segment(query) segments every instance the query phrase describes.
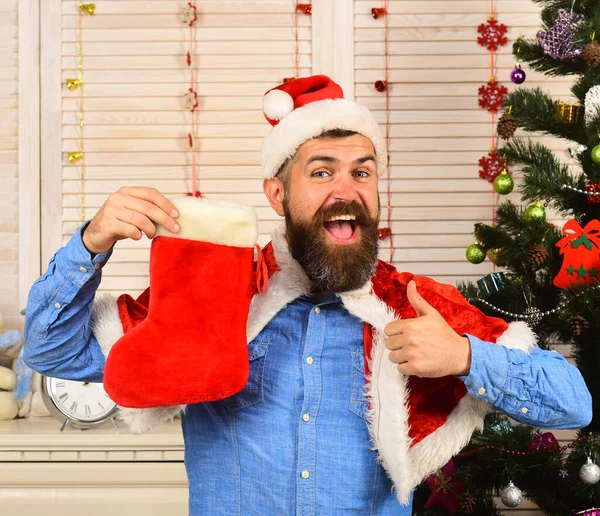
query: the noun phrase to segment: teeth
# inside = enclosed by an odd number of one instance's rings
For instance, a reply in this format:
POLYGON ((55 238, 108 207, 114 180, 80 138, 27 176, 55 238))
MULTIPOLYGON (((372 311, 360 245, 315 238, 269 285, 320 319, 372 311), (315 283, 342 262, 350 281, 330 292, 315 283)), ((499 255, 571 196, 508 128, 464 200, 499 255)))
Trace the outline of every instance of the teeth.
POLYGON ((340 220, 356 220, 356 217, 352 215, 340 215, 331 218, 326 222, 330 222, 340 220))

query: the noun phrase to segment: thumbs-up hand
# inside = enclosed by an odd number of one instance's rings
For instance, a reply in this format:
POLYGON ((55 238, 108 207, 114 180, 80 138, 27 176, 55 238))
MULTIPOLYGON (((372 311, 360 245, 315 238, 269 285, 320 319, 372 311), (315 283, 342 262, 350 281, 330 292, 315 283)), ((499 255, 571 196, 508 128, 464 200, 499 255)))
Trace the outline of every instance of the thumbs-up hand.
POLYGON ((460 335, 455 332, 436 309, 432 306, 418 293, 415 281, 411 280, 407 287, 407 296, 410 303, 417 313, 417 317, 412 319, 404 319, 393 321, 385 327, 384 332, 388 337, 385 344, 391 351, 389 358, 392 362, 398 364, 398 371, 406 375, 412 375, 421 377, 436 378, 452 375, 466 375, 470 372, 471 353, 470 344, 467 338, 460 335))

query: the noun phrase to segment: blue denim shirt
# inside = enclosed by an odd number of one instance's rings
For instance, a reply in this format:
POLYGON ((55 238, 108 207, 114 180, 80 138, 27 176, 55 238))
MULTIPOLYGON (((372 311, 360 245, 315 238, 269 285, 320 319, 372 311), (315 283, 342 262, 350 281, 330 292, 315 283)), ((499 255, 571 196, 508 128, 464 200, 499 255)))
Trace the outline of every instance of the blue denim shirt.
MULTIPOLYGON (((320 302, 313 298, 299 298, 281 310, 249 345, 250 379, 244 391, 222 401, 190 405, 182 417, 186 469, 189 481, 190 515, 353 514, 410 515, 410 508, 399 506, 390 481, 371 448, 366 421, 367 401, 363 393, 364 382, 363 323, 347 312, 336 295, 332 295, 320 302)), ((90 328, 90 310, 103 268, 112 251, 91 257, 81 242, 81 227, 68 244, 57 252, 44 275, 35 282, 28 299, 25 333, 24 360, 30 367, 46 375, 76 380, 101 381, 105 359, 90 328)), ((485 400, 522 423, 544 428, 574 428, 586 426, 591 418, 591 398, 578 370, 557 353, 534 349, 530 354, 488 343, 468 335, 473 355, 470 374, 462 378, 470 395, 485 400)))

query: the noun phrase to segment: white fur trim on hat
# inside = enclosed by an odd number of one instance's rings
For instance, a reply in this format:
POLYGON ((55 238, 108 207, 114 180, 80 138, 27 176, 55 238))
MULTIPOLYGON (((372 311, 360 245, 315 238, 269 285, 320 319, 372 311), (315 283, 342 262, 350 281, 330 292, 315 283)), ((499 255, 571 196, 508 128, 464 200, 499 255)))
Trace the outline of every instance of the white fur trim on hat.
POLYGON ((282 119, 294 109, 294 100, 286 91, 275 89, 268 92, 263 98, 263 110, 265 114, 269 119, 277 121, 282 119))
POLYGON ((379 126, 371 113, 366 107, 348 99, 328 99, 310 103, 294 110, 282 119, 279 123, 264 140, 261 152, 261 168, 263 177, 267 179, 275 176, 286 159, 291 158, 302 144, 328 130, 337 129, 352 130, 370 139, 373 144, 377 158, 377 171, 380 176, 385 173, 387 161, 387 152, 385 140, 379 126))
POLYGON ((176 220, 181 229, 178 233, 172 233, 163 226, 158 224, 156 236, 166 236, 206 242, 235 247, 254 247, 258 236, 258 226, 256 212, 252 207, 241 203, 211 199, 197 198, 188 196, 170 199, 179 211, 179 216, 176 220))

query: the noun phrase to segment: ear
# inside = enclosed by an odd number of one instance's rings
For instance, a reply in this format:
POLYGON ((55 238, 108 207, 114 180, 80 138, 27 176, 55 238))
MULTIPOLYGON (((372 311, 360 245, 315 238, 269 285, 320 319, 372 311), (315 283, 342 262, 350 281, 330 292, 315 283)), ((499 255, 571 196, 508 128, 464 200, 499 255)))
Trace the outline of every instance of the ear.
POLYGON ((284 216, 283 204, 284 196, 284 186, 282 182, 279 178, 273 177, 275 178, 265 179, 263 183, 263 189, 266 196, 270 204, 279 216, 284 216))

